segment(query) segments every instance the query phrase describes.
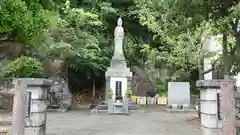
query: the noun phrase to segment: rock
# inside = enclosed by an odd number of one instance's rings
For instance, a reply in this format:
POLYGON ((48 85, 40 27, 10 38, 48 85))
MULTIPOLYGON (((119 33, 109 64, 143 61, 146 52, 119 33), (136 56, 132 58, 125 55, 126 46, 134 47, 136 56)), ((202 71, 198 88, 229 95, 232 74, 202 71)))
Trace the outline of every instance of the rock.
POLYGON ((51 107, 61 109, 65 112, 70 106, 72 102, 71 100, 72 98, 71 92, 69 91, 68 84, 63 78, 60 78, 56 76, 53 76, 49 78, 54 82, 54 83, 52 87, 51 88, 50 93, 49 91, 48 95, 51 96, 51 100, 49 97, 48 103, 48 107, 51 107))

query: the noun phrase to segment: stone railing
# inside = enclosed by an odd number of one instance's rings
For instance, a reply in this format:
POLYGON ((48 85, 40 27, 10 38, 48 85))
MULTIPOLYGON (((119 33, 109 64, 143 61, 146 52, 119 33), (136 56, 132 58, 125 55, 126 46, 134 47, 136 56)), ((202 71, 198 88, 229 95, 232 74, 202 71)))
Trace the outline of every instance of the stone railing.
POLYGON ((167 97, 144 97, 136 96, 132 96, 132 102, 140 105, 166 105, 167 103, 167 97))

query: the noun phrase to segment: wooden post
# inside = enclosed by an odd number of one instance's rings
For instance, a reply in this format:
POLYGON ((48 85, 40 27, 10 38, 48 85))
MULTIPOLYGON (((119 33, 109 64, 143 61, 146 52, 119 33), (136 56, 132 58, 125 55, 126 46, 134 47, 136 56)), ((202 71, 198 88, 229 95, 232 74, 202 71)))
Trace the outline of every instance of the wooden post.
POLYGON ((232 81, 223 81, 225 82, 221 82, 220 87, 221 87, 220 100, 220 106, 222 121, 223 126, 222 129, 222 135, 236 135, 235 116, 235 108, 234 91, 234 82, 232 81))
POLYGON ((14 98, 13 111, 12 118, 13 116, 12 123, 12 127, 13 135, 24 135, 24 130, 26 125, 25 122, 25 118, 26 100, 26 87, 22 81, 20 80, 16 80, 15 83, 14 98))

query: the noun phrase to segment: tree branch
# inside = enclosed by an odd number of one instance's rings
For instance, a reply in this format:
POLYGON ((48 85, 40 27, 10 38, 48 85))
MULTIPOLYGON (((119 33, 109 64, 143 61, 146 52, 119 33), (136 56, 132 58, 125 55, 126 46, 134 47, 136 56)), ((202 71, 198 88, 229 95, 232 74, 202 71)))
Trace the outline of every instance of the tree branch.
POLYGON ((135 41, 138 46, 139 44, 139 43, 136 37, 132 34, 126 29, 125 28, 126 33, 129 33, 135 41))
POLYGON ((213 67, 203 72, 202 75, 206 74, 212 71, 213 71, 214 68, 213 67))
POLYGON ((212 63, 212 67, 209 69, 202 72, 202 75, 206 74, 212 71, 213 71, 215 64, 220 60, 218 59, 216 60, 212 63))
POLYGON ((203 41, 200 42, 200 50, 199 48, 197 55, 198 53, 198 57, 202 52, 202 51, 204 44, 208 37, 209 36, 205 36, 203 40, 203 41))
POLYGON ((233 35, 236 36, 239 34, 240 34, 239 32, 237 32, 239 21, 239 19, 234 20, 236 21, 231 21, 230 24, 232 28, 233 32, 233 35))

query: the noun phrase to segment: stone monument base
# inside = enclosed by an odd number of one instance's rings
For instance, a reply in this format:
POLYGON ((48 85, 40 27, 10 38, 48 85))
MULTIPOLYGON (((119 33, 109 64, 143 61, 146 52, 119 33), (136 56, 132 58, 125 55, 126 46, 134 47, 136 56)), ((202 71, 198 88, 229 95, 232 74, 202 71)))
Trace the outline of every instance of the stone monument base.
POLYGON ((47 112, 66 112, 70 109, 62 109, 56 108, 58 109, 47 109, 47 112))
MULTIPOLYGON (((121 115, 125 115, 138 112, 141 112, 141 110, 140 106, 133 103, 131 102, 133 101, 128 101, 128 113, 109 113, 111 115, 116 115, 120 114, 121 115)), ((103 103, 98 105, 90 111, 93 113, 108 113, 109 111, 108 109, 111 109, 109 108, 108 107, 108 103, 106 101, 104 102, 103 103)))
POLYGON ((184 113, 193 112, 197 112, 197 110, 188 105, 168 105, 168 106, 165 110, 166 112, 171 113, 184 113))

